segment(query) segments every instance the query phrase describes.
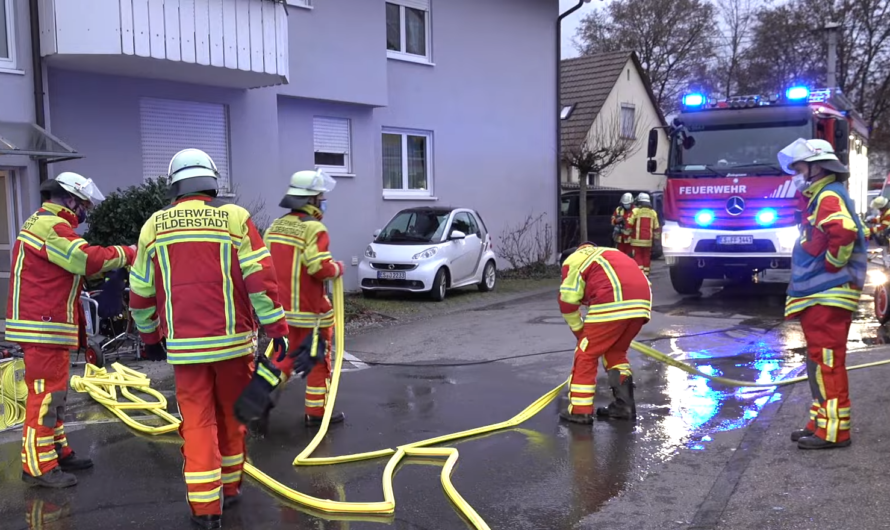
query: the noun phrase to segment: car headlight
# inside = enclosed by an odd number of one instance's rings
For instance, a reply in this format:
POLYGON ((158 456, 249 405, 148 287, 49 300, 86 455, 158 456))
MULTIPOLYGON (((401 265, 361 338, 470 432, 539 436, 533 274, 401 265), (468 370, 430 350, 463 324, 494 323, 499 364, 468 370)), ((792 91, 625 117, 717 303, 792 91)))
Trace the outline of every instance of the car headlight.
POLYGON ((436 255, 438 251, 438 247, 431 247, 420 252, 411 257, 412 259, 417 260, 427 259, 432 257, 436 255))
POLYGON ((886 273, 880 270, 876 269, 870 269, 867 273, 867 285, 883 285, 887 283, 888 279, 886 273))
POLYGON ((777 238, 783 250, 792 250, 800 237, 800 230, 795 226, 793 227, 785 227, 777 231, 777 238))
POLYGON ((376 254, 373 249, 371 245, 368 245, 365 250, 364 255, 369 258, 376 258, 376 254))
POLYGON ((662 244, 663 248, 681 250, 691 247, 694 236, 692 231, 684 228, 676 228, 674 229, 664 231, 662 235, 662 244))

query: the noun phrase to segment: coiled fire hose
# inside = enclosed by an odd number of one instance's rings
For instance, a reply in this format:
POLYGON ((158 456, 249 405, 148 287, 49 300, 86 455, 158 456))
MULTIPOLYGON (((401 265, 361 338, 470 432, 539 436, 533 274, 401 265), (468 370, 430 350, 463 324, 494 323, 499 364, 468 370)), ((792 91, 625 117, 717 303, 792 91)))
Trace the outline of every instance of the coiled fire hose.
POLYGON ((25 408, 23 404, 27 397, 27 385, 24 379, 24 361, 20 359, 0 363, 0 430, 19 425, 25 421, 25 408))
MULTIPOLYGON (((556 398, 567 384, 568 380, 546 393, 513 417, 503 422, 376 451, 335 457, 310 457, 327 432, 337 395, 345 349, 344 301, 342 279, 336 279, 333 285, 333 302, 335 317, 335 360, 323 420, 318 432, 307 446, 294 460, 294 466, 325 465, 366 460, 387 456, 391 457, 383 472, 382 483, 384 500, 376 502, 349 502, 317 498, 297 491, 277 481, 247 461, 243 468, 246 474, 270 490, 286 499, 323 514, 368 514, 374 516, 393 514, 395 509, 393 478, 397 466, 404 457, 445 458, 440 478, 445 491, 456 507, 476 529, 489 529, 488 525, 457 491, 451 482, 450 477, 459 456, 457 449, 449 447, 427 447, 460 439, 515 427, 538 413, 556 398)), ((87 364, 85 377, 72 377, 71 385, 77 392, 86 392, 135 430, 154 435, 170 432, 179 428, 179 420, 165 412, 166 402, 162 395, 150 388, 150 380, 140 373, 116 363, 114 374, 87 364), (169 424, 154 428, 139 422, 124 413, 124 409, 139 409, 151 411, 169 424), (129 392, 129 387, 154 395, 158 402, 146 402, 129 392), (131 403, 117 401, 116 387, 131 403)), ((768 383, 750 383, 707 374, 688 364, 673 358, 639 342, 632 342, 632 348, 649 357, 692 374, 700 376, 731 387, 777 387, 805 381, 805 376, 768 383)), ((848 371, 890 363, 889 360, 848 367, 848 371)), ((265 354, 271 355, 271 343, 265 354)))

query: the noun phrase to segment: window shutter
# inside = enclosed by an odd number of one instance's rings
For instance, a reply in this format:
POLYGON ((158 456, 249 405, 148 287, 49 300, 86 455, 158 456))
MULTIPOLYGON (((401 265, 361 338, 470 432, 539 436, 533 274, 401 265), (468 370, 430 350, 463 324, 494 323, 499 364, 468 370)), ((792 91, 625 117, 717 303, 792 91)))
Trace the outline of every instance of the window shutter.
POLYGON ((340 118, 315 117, 313 121, 314 133, 314 152, 321 152, 343 154, 349 154, 350 147, 349 120, 340 118))
POLYGON ((408 7, 414 8, 426 11, 429 11, 430 7, 430 0, 390 0, 391 2, 408 7))
POLYGON ((220 104, 147 98, 142 98, 140 102, 141 136, 144 178, 153 178, 167 175, 170 160, 178 152, 187 148, 196 148, 204 151, 213 159, 220 174, 219 187, 221 191, 231 191, 229 177, 229 156, 228 119, 226 106, 220 104))

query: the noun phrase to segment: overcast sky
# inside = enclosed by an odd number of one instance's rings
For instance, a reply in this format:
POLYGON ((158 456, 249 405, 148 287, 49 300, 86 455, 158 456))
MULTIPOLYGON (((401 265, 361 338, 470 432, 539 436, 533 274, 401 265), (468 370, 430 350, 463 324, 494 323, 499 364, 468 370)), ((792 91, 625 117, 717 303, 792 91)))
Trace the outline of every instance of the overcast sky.
MULTIPOLYGON (((572 44, 572 40, 579 24, 584 15, 594 9, 594 6, 602 6, 605 2, 602 0, 592 0, 590 3, 583 6, 577 11, 573 13, 562 21, 562 59, 575 57, 579 54, 572 44)), ((560 0, 560 14, 577 5, 578 0, 560 0)))

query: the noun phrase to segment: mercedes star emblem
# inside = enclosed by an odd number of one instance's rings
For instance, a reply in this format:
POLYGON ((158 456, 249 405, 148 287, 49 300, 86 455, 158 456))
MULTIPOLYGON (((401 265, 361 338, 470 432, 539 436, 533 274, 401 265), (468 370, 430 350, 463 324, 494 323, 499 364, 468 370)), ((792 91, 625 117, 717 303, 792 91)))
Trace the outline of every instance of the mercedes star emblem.
POLYGON ((739 196, 733 196, 727 200, 726 206, 726 210, 730 215, 735 216, 739 215, 744 211, 745 207, 745 202, 743 198, 739 196))

